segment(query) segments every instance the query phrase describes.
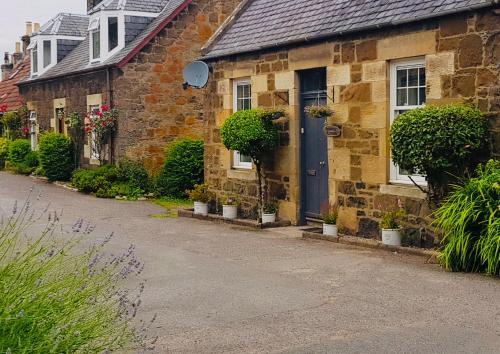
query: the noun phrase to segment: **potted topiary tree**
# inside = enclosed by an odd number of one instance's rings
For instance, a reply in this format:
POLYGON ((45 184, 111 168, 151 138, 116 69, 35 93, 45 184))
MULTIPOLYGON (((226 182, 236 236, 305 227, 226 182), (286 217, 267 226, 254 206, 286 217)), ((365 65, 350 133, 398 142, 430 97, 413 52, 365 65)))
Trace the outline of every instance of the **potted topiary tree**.
POLYGON ((338 213, 338 209, 337 205, 328 205, 328 207, 324 209, 322 214, 323 224, 323 233, 324 235, 333 236, 338 236, 338 229, 337 225, 338 213))
POLYGON ((214 199, 214 194, 208 190, 208 185, 204 184, 200 184, 195 186, 193 190, 187 191, 188 196, 194 203, 194 214, 198 215, 202 215, 204 216, 208 215, 208 203, 214 199))
POLYGON ((223 217, 227 219, 236 219, 238 215, 238 209, 239 203, 236 197, 232 196, 228 196, 225 200, 223 204, 223 217))
POLYGON ((259 202, 259 209, 262 215, 265 199, 265 195, 264 191, 266 183, 266 177, 263 170, 263 161, 276 149, 279 144, 279 132, 274 122, 284 116, 284 111, 267 111, 260 109, 253 109, 239 111, 230 116, 225 122, 221 128, 221 135, 223 143, 227 149, 238 151, 242 154, 250 157, 255 165, 257 171, 259 202))
POLYGON ((395 246, 402 246, 402 238, 401 221, 405 214, 404 210, 400 209, 399 210, 388 212, 384 214, 380 223, 380 227, 382 230, 382 243, 386 245, 395 246))
POLYGON ((406 112, 397 117, 391 128, 391 140, 392 158, 395 164, 404 170, 413 171, 426 176, 428 186, 427 191, 415 182, 413 183, 428 195, 429 204, 438 204, 449 191, 449 186, 474 170, 480 159, 486 155, 488 128, 487 121, 481 111, 475 108, 464 105, 450 105, 440 107, 428 106, 406 112))

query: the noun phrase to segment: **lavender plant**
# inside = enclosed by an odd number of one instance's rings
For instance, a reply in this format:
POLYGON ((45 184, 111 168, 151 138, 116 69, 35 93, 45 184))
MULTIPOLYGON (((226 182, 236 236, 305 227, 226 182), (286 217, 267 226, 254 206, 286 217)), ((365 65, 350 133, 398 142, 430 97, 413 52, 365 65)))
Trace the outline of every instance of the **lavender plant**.
POLYGON ((141 348, 150 350, 156 341, 148 336, 148 330, 154 320, 147 323, 136 318, 144 288, 144 282, 135 289, 127 289, 123 287, 124 280, 141 274, 145 266, 135 257, 133 245, 120 256, 110 256, 105 253, 105 248, 112 236, 82 252, 81 240, 93 232, 94 227, 79 219, 70 231, 65 232, 61 226, 58 215, 44 211, 37 215, 27 201, 22 207, 14 207, 11 215, 5 216, 0 223, 0 353, 92 353, 141 348), (46 220, 42 231, 35 233, 37 225, 46 220))

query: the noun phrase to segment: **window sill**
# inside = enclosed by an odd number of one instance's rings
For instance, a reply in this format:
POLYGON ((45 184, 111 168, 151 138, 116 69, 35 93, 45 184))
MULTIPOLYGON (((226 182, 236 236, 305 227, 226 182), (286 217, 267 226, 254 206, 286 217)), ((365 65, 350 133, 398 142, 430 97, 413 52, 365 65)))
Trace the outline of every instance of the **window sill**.
POLYGON ((255 170, 251 169, 243 169, 239 168, 241 169, 231 169, 227 171, 227 176, 229 179, 248 180, 254 181, 257 177, 255 170))
POLYGON ((379 189, 380 193, 405 197, 416 199, 425 200, 427 195, 424 193, 414 185, 404 184, 389 184, 387 185, 381 185, 379 189))

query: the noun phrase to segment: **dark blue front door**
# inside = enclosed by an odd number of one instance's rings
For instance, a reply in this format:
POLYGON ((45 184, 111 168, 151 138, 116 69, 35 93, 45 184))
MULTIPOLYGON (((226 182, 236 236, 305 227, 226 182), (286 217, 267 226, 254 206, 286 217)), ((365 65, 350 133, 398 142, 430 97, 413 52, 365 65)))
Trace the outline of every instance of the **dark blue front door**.
POLYGON ((309 219, 317 219, 321 218, 321 209, 323 205, 328 205, 328 154, 327 137, 324 131, 325 119, 311 118, 304 113, 304 108, 311 105, 327 105, 326 80, 326 69, 316 69, 301 72, 301 109, 302 113, 301 124, 301 161, 302 191, 301 195, 302 199, 302 215, 303 221, 309 219))

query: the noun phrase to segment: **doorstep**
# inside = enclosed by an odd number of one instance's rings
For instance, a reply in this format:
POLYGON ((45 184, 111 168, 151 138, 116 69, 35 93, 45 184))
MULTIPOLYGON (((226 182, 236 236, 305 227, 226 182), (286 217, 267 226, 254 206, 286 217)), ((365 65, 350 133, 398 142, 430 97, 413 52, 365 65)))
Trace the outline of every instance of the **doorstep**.
POLYGON ((190 218, 196 218, 194 219, 213 221, 213 222, 230 224, 240 226, 248 227, 258 229, 264 229, 286 227, 291 226, 291 222, 286 220, 279 220, 275 223, 263 224, 255 220, 243 219, 227 219, 217 214, 210 214, 206 216, 194 214, 194 209, 181 209, 177 211, 179 217, 190 218))
POLYGON ((326 241, 348 245, 363 247, 367 248, 384 250, 386 251, 423 257, 427 259, 427 263, 438 264, 439 251, 408 247, 383 245, 381 241, 373 239, 367 239, 359 237, 340 235, 335 237, 322 234, 322 229, 316 228, 311 228, 309 229, 303 230, 302 237, 306 239, 324 240, 326 241))

